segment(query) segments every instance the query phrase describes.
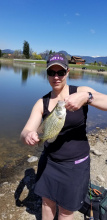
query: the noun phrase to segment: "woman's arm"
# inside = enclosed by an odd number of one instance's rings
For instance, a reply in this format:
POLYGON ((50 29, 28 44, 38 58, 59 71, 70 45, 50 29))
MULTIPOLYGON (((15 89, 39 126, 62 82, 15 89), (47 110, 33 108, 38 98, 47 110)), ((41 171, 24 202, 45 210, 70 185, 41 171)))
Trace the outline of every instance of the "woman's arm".
MULTIPOLYGON (((78 87, 77 93, 78 92, 82 92, 82 91, 87 93, 87 92, 91 92, 93 96, 92 102, 88 103, 92 106, 95 107, 104 111, 107 111, 107 95, 105 94, 100 93, 89 87, 84 87, 86 86, 82 87, 78 87)), ((89 98, 89 94, 88 93, 88 98, 89 98)), ((87 94, 86 95, 87 97, 87 94)))
POLYGON ((93 100, 90 104, 90 105, 95 107, 104 111, 107 111, 107 95, 100 93, 96 92, 98 93, 93 93, 93 100))
POLYGON ((39 99, 36 103, 33 108, 30 116, 25 126, 22 131, 20 136, 22 141, 26 144, 31 145, 36 145, 34 144, 38 143, 39 139, 38 137, 37 130, 39 126, 41 123, 43 111, 43 100, 41 99, 39 99))
POLYGON ((107 95, 97 92, 93 89, 92 88, 83 86, 84 87, 78 87, 77 89, 77 93, 74 93, 69 96, 65 98, 66 105, 64 106, 69 110, 73 109, 72 110, 74 111, 77 110, 82 106, 86 104, 89 98, 89 93, 87 92, 91 92, 93 96, 92 102, 89 103, 90 105, 102 110, 107 111, 107 95))

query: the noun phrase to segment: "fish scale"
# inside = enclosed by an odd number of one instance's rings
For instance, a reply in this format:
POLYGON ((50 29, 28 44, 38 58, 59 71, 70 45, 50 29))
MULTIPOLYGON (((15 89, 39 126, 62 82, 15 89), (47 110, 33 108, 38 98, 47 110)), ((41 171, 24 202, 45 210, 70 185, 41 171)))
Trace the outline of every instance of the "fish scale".
POLYGON ((57 105, 55 107, 48 117, 44 120, 38 129, 38 132, 37 130, 39 137, 40 141, 38 145, 41 146, 45 141, 52 142, 56 139, 59 133, 63 127, 65 122, 66 113, 65 102, 63 101, 58 101, 57 105))
POLYGON ((51 123, 50 126, 47 126, 47 130, 45 131, 47 138, 47 139, 53 137, 53 134, 54 133, 56 135, 57 135, 58 132, 57 132, 59 125, 57 118, 54 120, 54 116, 52 121, 51 119, 51 123), (53 133, 51 133, 50 134, 50 129, 52 129, 53 130, 53 133), (56 121, 55 122, 55 120, 56 120, 56 121))

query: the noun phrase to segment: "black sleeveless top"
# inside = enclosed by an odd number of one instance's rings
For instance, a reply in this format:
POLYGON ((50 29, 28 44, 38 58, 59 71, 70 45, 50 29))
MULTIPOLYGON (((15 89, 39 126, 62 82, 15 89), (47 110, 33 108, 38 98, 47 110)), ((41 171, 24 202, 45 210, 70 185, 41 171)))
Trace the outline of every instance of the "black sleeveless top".
MULTIPOLYGON (((83 106, 78 110, 74 112, 72 112, 67 110, 67 113, 65 122, 64 126, 59 134, 57 138, 53 143, 48 143, 47 140, 44 144, 44 149, 45 151, 52 160, 56 160, 63 161, 67 160, 70 161, 75 161, 75 160, 83 158, 89 154, 89 144, 86 135, 86 123, 88 108, 87 104, 86 106, 83 106)), ((43 103, 44 109, 43 118, 44 120, 50 113, 48 109, 49 101, 49 100, 51 96, 51 92, 50 91, 47 95, 43 96, 43 103)), ((71 94, 77 92, 77 87, 75 86, 69 86, 69 94, 71 94)))

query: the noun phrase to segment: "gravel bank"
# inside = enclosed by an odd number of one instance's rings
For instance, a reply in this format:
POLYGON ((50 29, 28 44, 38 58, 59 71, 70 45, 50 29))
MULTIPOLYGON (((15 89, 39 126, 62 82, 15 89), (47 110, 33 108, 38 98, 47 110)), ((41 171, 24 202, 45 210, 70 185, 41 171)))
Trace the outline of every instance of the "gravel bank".
MULTIPOLYGON (((26 180, 23 179, 25 175, 25 170, 21 170, 20 175, 13 176, 13 181, 9 182, 5 182, 1 184, 0 199, 0 219, 2 220, 6 219, 11 220, 41 220, 41 198, 37 196, 34 195, 32 191, 32 187, 34 183, 35 178, 35 174, 37 170, 37 166, 35 166, 35 163, 31 163, 31 168, 32 174, 30 180, 28 175, 26 179, 26 180), (17 203, 17 207, 16 205, 14 197, 17 187, 18 187, 17 193, 19 194, 21 193, 20 197, 20 201, 23 201, 23 203, 19 202, 17 203)), ((91 148, 90 152, 91 162, 91 178, 93 183, 104 187, 107 188, 107 129, 101 130, 100 131, 99 127, 97 133, 94 133, 88 134, 88 138, 90 143, 91 148)), ((82 220, 84 219, 82 214, 78 212, 75 212, 75 220, 82 220)))

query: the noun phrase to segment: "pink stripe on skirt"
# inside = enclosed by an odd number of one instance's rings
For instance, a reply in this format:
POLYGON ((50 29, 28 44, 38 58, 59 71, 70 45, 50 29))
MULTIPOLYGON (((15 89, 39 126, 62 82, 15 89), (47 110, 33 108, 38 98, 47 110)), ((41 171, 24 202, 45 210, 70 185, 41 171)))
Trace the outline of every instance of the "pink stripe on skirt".
POLYGON ((87 159, 88 159, 89 155, 81 159, 75 161, 74 163, 77 164, 81 163, 87 159))

